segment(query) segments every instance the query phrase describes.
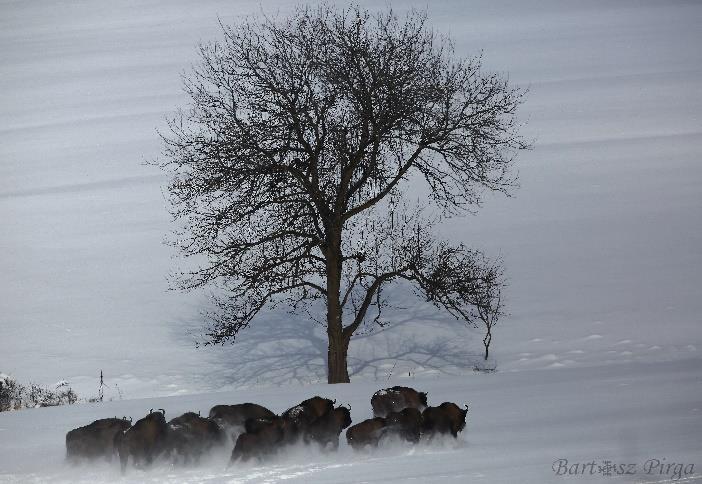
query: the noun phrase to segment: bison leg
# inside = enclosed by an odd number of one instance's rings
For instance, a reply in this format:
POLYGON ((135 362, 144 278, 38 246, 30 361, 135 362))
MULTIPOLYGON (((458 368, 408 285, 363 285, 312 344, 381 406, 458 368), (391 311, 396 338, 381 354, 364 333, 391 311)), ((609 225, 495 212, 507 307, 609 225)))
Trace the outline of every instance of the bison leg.
POLYGON ((151 449, 148 449, 145 453, 144 457, 145 465, 147 468, 151 466, 153 461, 153 453, 151 449))
POLYGON ((233 453, 227 465, 227 469, 228 468, 243 460, 241 455, 238 455, 233 453))
POLYGON ((236 463, 243 460, 243 454, 240 448, 235 447, 233 450, 227 467, 230 467, 236 463))
POLYGON ((76 466, 79 462, 79 460, 76 454, 74 453, 67 452, 66 457, 66 461, 72 466, 76 466))
POLYGON ((121 474, 124 475, 126 474, 126 469, 128 461, 128 453, 126 449, 124 449, 120 448, 119 450, 120 464, 121 474))
POLYGON ((190 465, 192 461, 192 456, 191 449, 187 448, 186 447, 183 451, 183 464, 186 466, 190 465))

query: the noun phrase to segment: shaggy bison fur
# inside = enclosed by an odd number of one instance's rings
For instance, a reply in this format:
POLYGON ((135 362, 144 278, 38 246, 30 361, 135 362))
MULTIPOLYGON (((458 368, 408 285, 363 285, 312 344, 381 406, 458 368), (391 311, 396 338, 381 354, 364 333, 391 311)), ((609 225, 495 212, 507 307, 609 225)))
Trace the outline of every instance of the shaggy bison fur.
POLYGON ((117 438, 122 473, 125 473, 129 457, 131 455, 135 465, 150 465, 152 461, 167 449, 169 428, 165 418, 165 411, 161 409, 156 412, 151 411, 148 415, 138 421, 121 436, 117 438))
POLYGON ((371 404, 373 411, 375 417, 386 417, 389 413, 402 411, 406 408, 415 408, 421 411, 427 407, 427 393, 419 392, 412 388, 399 386, 393 387, 377 391, 371 398, 371 404))
POLYGON ((272 418, 276 416, 274 413, 265 407, 254 403, 244 403, 232 405, 215 405, 209 412, 209 418, 215 421, 221 428, 229 430, 235 429, 240 430, 244 428, 245 423, 248 419, 267 418, 272 418))
POLYGON ((283 430, 283 437, 282 444, 294 443, 299 436, 297 427, 293 421, 283 417, 276 416, 272 418, 249 419, 245 422, 245 431, 248 433, 255 434, 273 424, 275 425, 283 430))
POLYGON ((463 410, 455 404, 450 402, 445 402, 437 407, 429 407, 424 410, 423 415, 423 430, 426 435, 430 437, 439 434, 450 434, 455 438, 459 432, 465 428, 468 409, 467 407, 463 410))
POLYGON ((295 406, 290 408, 281 414, 282 418, 289 422, 289 434, 293 436, 293 440, 304 437, 307 432, 310 425, 316 420, 332 411, 334 408, 335 401, 316 396, 302 402, 295 406))
POLYGON ((239 435, 236 441, 235 446, 232 452, 229 465, 231 465, 238 461, 245 462, 253 458, 261 460, 273 454, 280 447, 284 440, 285 436, 285 431, 286 419, 277 417, 269 420, 259 419, 253 427, 249 424, 251 429, 256 432, 246 432, 239 435))
POLYGON ((192 412, 188 412, 169 421, 168 447, 175 462, 180 461, 184 464, 188 464, 192 461, 198 463, 202 455, 214 447, 223 444, 225 439, 225 434, 215 421, 192 412))
POLYGON ((326 414, 334 409, 334 401, 317 396, 316 396, 302 402, 299 404, 285 411, 281 416, 288 419, 309 424, 318 418, 326 414))
POLYGON ((351 423, 350 409, 346 407, 340 406, 319 417, 308 425, 304 437, 307 444, 313 442, 324 448, 329 444, 334 451, 338 448, 339 442, 339 436, 343 429, 348 427, 351 423))
POLYGON ((131 421, 124 418, 107 418, 94 421, 88 425, 71 430, 66 435, 65 441, 68 460, 75 463, 83 459, 89 460, 99 458, 105 458, 110 461, 116 449, 114 445, 116 436, 127 430, 131 425, 131 421))
POLYGON ((385 418, 377 417, 376 418, 368 419, 349 428, 346 432, 346 438, 349 445, 356 450, 360 450, 366 446, 376 447, 380 439, 385 432, 386 420, 385 418))
POLYGON ((398 412, 392 412, 387 415, 386 420, 386 435, 395 435, 407 441, 414 443, 418 443, 421 437, 423 425, 422 413, 416 408, 410 407, 398 412))

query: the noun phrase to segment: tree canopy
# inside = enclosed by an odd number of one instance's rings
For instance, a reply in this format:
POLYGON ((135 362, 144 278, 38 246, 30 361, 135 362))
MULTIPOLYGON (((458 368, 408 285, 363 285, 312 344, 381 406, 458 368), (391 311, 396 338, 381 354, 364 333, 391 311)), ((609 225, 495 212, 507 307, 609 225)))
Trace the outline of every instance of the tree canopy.
POLYGON ((376 320, 384 304, 382 290, 395 280, 408 281, 418 294, 454 316, 472 323, 499 315, 502 271, 499 261, 491 261, 478 250, 436 239, 435 221, 476 210, 485 191, 508 193, 516 184, 510 169, 517 151, 528 146, 517 133, 516 111, 524 95, 500 75, 483 73, 480 57, 457 59, 451 42, 429 29, 425 14, 412 12, 402 18, 389 9, 374 14, 356 7, 340 10, 325 6, 298 8, 289 18, 252 18, 234 26, 223 26, 223 40, 200 46, 201 63, 185 78, 185 88, 193 103, 170 122, 170 132, 164 135, 165 157, 160 164, 171 173, 169 190, 173 213, 184 227, 176 243, 186 256, 199 256, 202 264, 178 280, 184 289, 215 283, 226 291, 206 330, 209 343, 229 342, 265 308, 283 303, 297 308, 319 299, 327 308, 324 320, 329 340, 328 382, 348 381, 346 358, 350 338, 364 322, 376 320), (419 206, 411 205, 404 189, 409 179, 422 179, 429 195, 419 206))

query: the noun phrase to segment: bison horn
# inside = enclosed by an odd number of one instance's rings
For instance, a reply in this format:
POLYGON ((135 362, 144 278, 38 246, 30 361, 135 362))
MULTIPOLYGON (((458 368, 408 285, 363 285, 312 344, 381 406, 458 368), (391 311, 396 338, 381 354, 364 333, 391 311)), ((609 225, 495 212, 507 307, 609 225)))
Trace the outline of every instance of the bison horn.
POLYGON ((151 408, 149 412, 149 414, 153 413, 153 408, 151 408))
POLYGON ((468 409, 469 411, 469 407, 468 404, 464 404, 464 405, 467 411, 468 409))
POLYGON ((160 410, 164 417, 165 417, 165 410, 163 409, 157 409, 160 410))

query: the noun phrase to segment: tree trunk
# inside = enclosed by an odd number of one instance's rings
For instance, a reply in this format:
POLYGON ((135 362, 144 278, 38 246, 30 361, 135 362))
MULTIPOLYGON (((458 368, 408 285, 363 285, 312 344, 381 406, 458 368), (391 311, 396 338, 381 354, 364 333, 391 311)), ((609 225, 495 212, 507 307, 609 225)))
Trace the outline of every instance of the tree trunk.
POLYGON ((327 323, 328 345, 328 383, 350 383, 347 367, 347 355, 349 340, 343 334, 342 309, 340 299, 340 294, 342 263, 343 257, 341 251, 341 228, 332 231, 326 259, 327 279, 327 323))
POLYGON ((349 341, 341 335, 341 332, 334 334, 328 330, 329 341, 328 354, 328 384, 341 383, 349 383, 350 381, 347 366, 347 356, 349 341))
POLYGON ((487 361, 488 360, 489 352, 489 348, 491 341, 491 331, 489 326, 488 325, 487 333, 484 338, 483 340, 485 351, 484 356, 484 360, 487 361))

